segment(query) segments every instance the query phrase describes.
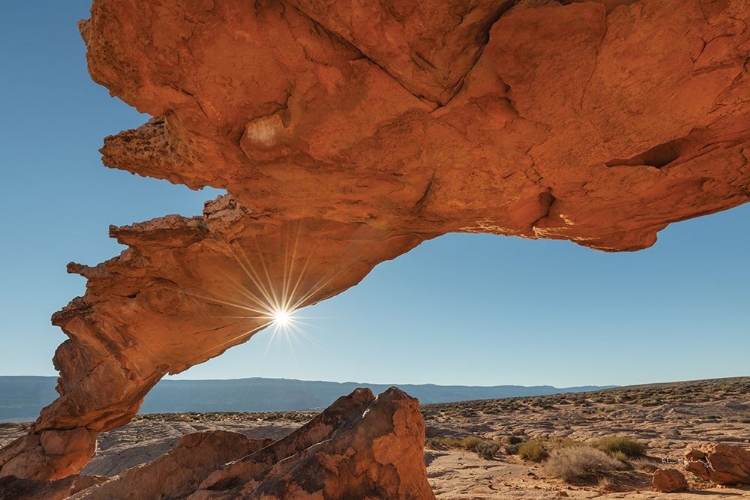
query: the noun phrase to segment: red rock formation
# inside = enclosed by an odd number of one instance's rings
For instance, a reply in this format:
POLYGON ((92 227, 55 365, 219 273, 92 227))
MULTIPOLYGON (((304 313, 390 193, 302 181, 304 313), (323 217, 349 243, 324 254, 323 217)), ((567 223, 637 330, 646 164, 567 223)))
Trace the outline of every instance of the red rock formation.
POLYGON ((652 488, 654 491, 668 493, 687 491, 688 489, 688 484, 682 472, 676 469, 660 469, 654 472, 652 483, 652 488))
POLYGON ((85 476, 71 475, 61 479, 50 480, 21 479, 11 475, 0 478, 0 498, 4 500, 62 500, 67 499, 79 492, 84 491, 93 486, 107 480, 107 477, 95 476, 85 476))
POLYGON ((254 499, 321 498, 340 500, 374 498, 408 500, 429 500, 435 498, 427 480, 423 456, 424 438, 424 421, 417 401, 396 388, 391 388, 376 398, 369 389, 358 389, 348 396, 342 397, 307 424, 275 443, 271 440, 250 440, 241 434, 223 431, 197 433, 184 436, 172 451, 153 461, 124 471, 112 479, 99 478, 94 486, 91 478, 74 476, 52 482, 8 477, 0 479, 0 493, 7 492, 3 499, 28 500, 42 498, 36 494, 54 492, 60 500, 71 494, 74 500, 145 499, 159 498, 220 499, 254 499))
POLYGON ((56 351, 60 398, 42 412, 31 436, 0 452, 0 476, 59 477, 74 472, 91 454, 95 434, 128 422, 149 390, 165 373, 178 373, 243 341, 267 324, 272 297, 302 308, 356 285, 376 264, 408 251, 423 240, 453 231, 563 239, 601 250, 636 250, 649 246, 669 223, 733 207, 750 200, 750 83, 748 76, 750 5, 727 0, 614 0, 590 2, 544 0, 399 2, 313 2, 306 0, 210 0, 149 2, 94 0, 90 20, 81 23, 92 78, 141 111, 156 117, 138 129, 105 139, 105 165, 186 185, 225 188, 231 195, 208 204, 202 218, 167 217, 110 231, 127 249, 118 257, 92 268, 73 264, 68 268, 89 278, 87 292, 52 318, 70 338, 56 351), (47 436, 55 436, 55 451, 46 448, 47 436))
POLYGON ((74 497, 78 500, 112 499, 127 500, 162 498, 181 498, 193 492, 208 475, 223 464, 243 457, 267 446, 274 441, 265 439, 257 440, 250 439, 239 433, 224 431, 208 431, 183 436, 173 450, 147 464, 128 469, 106 482, 83 491, 74 497))
POLYGON ((685 466, 688 471, 705 480, 724 485, 750 484, 750 451, 738 446, 713 443, 702 445, 699 449, 687 449, 685 456, 685 466))
POLYGON ((396 388, 392 388, 375 398, 369 389, 358 389, 348 396, 341 398, 314 420, 273 445, 248 456, 212 474, 189 499, 251 499, 324 498, 334 500, 374 498, 411 500, 434 499, 434 495, 428 483, 423 455, 424 439, 424 423, 417 401, 396 388))

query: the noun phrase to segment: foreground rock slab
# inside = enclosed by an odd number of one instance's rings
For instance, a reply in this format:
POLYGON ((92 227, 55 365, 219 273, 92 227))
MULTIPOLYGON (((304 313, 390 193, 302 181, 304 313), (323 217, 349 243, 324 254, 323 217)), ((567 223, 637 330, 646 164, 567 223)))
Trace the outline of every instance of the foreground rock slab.
MULTIPOLYGON (((126 470, 110 480, 83 490, 69 497, 76 500, 179 498, 202 499, 328 499, 332 500, 359 499, 427 500, 435 498, 428 481, 423 457, 424 423, 417 400, 393 387, 376 398, 369 389, 358 389, 348 396, 340 398, 310 422, 279 441, 249 439, 238 433, 223 431, 203 432, 184 436, 172 451, 149 463, 126 470)), ((27 495, 16 486, 16 495, 2 498, 31 499, 43 488, 58 483, 7 478, 9 484, 23 483, 31 493, 27 495)), ((84 478, 71 476, 54 491, 74 492, 71 488, 84 478)), ((56 498, 69 498, 61 493, 56 498)))
POLYGON ((252 440, 239 433, 223 431, 209 431, 200 433, 190 434, 182 438, 173 450, 146 465, 129 469, 107 482, 84 491, 74 496, 76 500, 113 499, 130 500, 160 498, 179 498, 191 493, 206 476, 225 463, 235 460, 270 444, 271 440, 252 440))
POLYGON ((60 398, 44 409, 27 438, 0 452, 0 477, 61 478, 78 472, 94 452, 97 434, 128 423, 155 382, 218 355, 269 325, 274 309, 304 307, 332 297, 359 283, 377 264, 407 252, 424 241, 453 231, 564 240, 604 251, 630 251, 649 247, 668 224, 734 207, 750 200, 750 3, 731 0, 427 0, 423 2, 315 2, 308 0, 164 0, 157 2, 93 0, 90 19, 80 22, 91 78, 152 119, 140 127, 106 139, 102 154, 106 166, 197 188, 211 186, 229 193, 207 204, 202 217, 169 216, 109 231, 127 250, 98 266, 69 265, 69 271, 87 277, 87 291, 52 317, 69 338, 55 353, 60 398))
POLYGON ((45 480, 23 479, 10 475, 0 478, 0 499, 7 500, 64 500, 81 491, 89 488, 94 485, 107 481, 107 477, 95 476, 84 476, 72 475, 58 480, 45 480))
POLYGON ((750 484, 750 451, 740 446, 712 443, 702 445, 699 449, 688 449, 685 455, 685 466, 688 471, 705 480, 721 485, 727 485, 750 484))

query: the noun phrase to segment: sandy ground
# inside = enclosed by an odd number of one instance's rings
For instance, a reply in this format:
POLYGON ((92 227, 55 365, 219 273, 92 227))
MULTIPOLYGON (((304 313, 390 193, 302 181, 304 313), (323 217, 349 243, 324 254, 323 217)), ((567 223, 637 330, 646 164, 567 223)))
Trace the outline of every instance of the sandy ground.
MULTIPOLYGON (((642 499, 665 498, 703 499, 707 498, 750 499, 750 487, 718 487, 686 473, 692 491, 678 494, 654 493, 650 488, 651 477, 655 468, 674 467, 679 469, 686 447, 707 442, 737 444, 750 449, 750 379, 733 379, 735 382, 714 381, 603 391, 583 394, 481 401, 423 406, 428 437, 425 458, 429 480, 439 500, 581 498, 625 498, 642 499), (544 465, 526 461, 501 449, 490 461, 462 448, 442 448, 435 445, 435 438, 452 437, 462 438, 475 436, 500 443, 509 438, 553 440, 557 438, 569 438, 583 442, 610 435, 626 436, 647 445, 646 457, 630 460, 628 469, 581 484, 568 484, 547 474, 544 465)), ((111 476, 126 468, 152 460, 172 448, 183 434, 212 429, 233 430, 252 437, 280 438, 306 422, 315 412, 287 412, 268 414, 176 414, 140 416, 126 426, 100 436, 99 453, 82 472, 111 476)), ((25 433, 28 424, 1 424, 0 429, 0 446, 25 433)))

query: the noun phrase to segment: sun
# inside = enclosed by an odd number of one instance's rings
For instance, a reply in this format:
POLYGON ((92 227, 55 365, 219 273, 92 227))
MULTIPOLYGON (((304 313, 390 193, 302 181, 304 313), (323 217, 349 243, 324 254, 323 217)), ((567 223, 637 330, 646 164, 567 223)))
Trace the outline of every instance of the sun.
POLYGON ((292 319, 292 315, 290 311, 285 309, 274 310, 272 317, 273 321, 275 325, 283 327, 291 325, 292 319))

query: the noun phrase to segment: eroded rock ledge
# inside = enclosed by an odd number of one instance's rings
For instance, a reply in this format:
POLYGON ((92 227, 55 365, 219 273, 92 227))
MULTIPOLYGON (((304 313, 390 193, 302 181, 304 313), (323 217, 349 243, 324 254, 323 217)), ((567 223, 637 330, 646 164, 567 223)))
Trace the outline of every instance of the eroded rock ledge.
POLYGON ((94 476, 72 476, 54 481, 23 480, 8 477, 0 478, 0 497, 9 500, 35 500, 42 498, 81 500, 132 500, 161 498, 199 500, 261 499, 265 500, 300 499, 320 499, 341 500, 370 498, 414 500, 435 500, 428 482, 423 454, 425 428, 418 402, 395 387, 376 397, 369 389, 359 389, 339 399, 305 425, 278 441, 271 439, 250 439, 240 433, 217 430, 184 435, 171 451, 152 461, 123 471, 113 478, 94 476))
POLYGON ((736 206, 750 200, 750 80, 750 5, 732 0, 553 1, 313 2, 305 0, 212 0, 147 2, 94 0, 90 20, 81 22, 92 78, 139 110, 156 117, 138 129, 107 138, 103 150, 105 165, 190 186, 225 188, 230 195, 208 203, 202 218, 167 217, 111 230, 112 236, 130 247, 118 257, 94 267, 71 264, 69 269, 88 278, 87 291, 52 318, 70 338, 56 351, 60 398, 42 412, 31 435, 0 451, 0 475, 55 479, 75 473, 94 452, 97 433, 126 423, 136 412, 145 394, 164 374, 180 372, 244 341, 266 324, 274 300, 302 308, 356 285, 376 264, 408 251, 424 240, 454 231, 564 239, 600 250, 637 250, 655 243, 656 233, 670 223, 736 206))

